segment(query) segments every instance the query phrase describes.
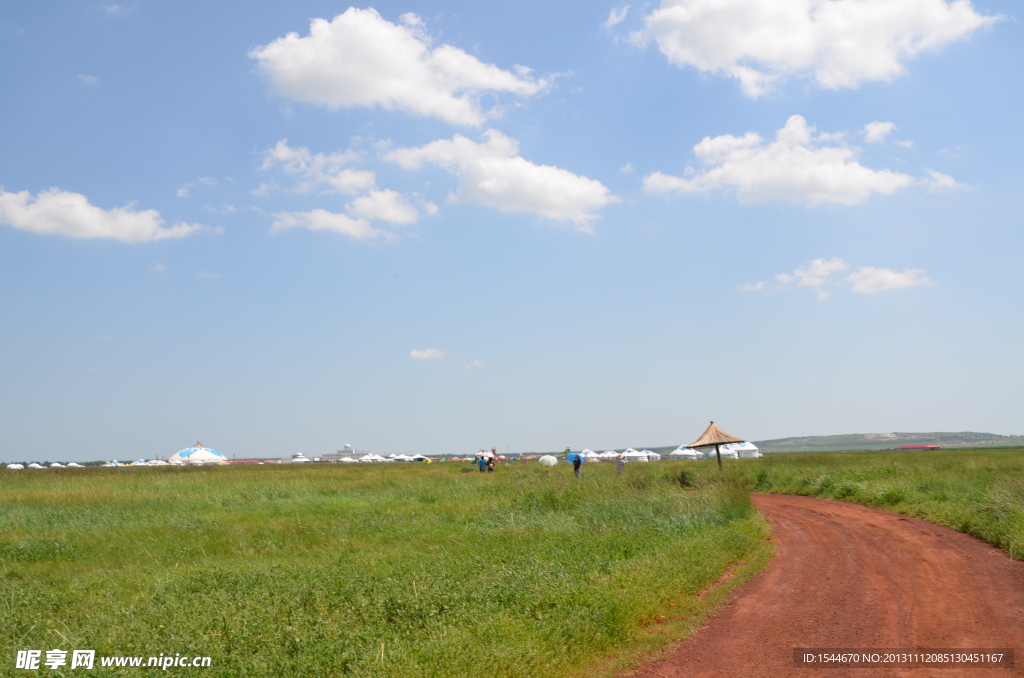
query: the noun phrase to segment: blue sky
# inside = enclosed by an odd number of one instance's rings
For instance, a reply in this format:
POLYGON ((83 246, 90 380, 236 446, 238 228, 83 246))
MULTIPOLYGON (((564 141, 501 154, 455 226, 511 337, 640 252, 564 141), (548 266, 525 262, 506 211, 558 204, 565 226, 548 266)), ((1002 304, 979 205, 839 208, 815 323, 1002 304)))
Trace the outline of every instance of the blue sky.
POLYGON ((357 7, 327 2, 8 2, 0 11, 0 350, 0 459, 130 459, 170 454, 198 440, 236 457, 326 453, 346 443, 380 452, 470 452, 490 446, 519 451, 690 443, 713 418, 728 432, 751 439, 852 432, 958 430, 1024 433, 1021 423, 1022 181, 1022 30, 1009 1, 888 0, 661 0, 660 4, 389 2, 357 7))

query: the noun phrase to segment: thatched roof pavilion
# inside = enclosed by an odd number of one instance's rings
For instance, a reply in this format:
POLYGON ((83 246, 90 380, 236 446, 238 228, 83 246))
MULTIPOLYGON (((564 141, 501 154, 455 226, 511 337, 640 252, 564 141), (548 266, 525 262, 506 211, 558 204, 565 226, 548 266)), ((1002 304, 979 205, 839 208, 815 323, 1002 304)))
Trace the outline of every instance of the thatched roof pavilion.
POLYGON ((716 456, 720 469, 722 465, 719 448, 720 444, 736 443, 747 442, 744 440, 733 436, 724 432, 716 425, 714 421, 711 421, 709 426, 697 441, 686 446, 688 448, 704 447, 714 445, 716 452, 716 456))

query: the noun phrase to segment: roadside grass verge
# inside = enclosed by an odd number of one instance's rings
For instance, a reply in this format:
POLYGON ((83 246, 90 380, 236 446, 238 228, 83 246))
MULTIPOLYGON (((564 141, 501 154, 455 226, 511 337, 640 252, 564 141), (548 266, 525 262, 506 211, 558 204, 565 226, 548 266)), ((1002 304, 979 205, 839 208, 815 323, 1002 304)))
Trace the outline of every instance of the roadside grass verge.
MULTIPOLYGON (((751 576, 767 560, 767 525, 749 503, 750 482, 740 474, 723 477, 690 473, 679 464, 631 464, 620 478, 611 464, 588 464, 580 481, 566 467, 502 466, 495 475, 480 474, 461 464, 78 469, 0 472, 0 661, 12 661, 17 649, 95 649, 98 656, 176 654, 213 657, 209 669, 174 668, 176 675, 229 676, 567 676, 624 667, 692 632, 723 597, 728 586, 702 599, 697 596, 734 563, 747 562, 737 579, 751 576)), ((156 669, 101 669, 96 675, 161 675, 156 669)))
MULTIPOLYGON (((897 451, 863 453, 770 455, 762 459, 726 462, 725 473, 748 480, 754 491, 822 497, 858 503, 920 518, 979 537, 1003 549, 1015 559, 1024 560, 1024 448, 991 450, 897 451)), ((717 471, 705 462, 681 462, 692 476, 701 477, 717 471)))

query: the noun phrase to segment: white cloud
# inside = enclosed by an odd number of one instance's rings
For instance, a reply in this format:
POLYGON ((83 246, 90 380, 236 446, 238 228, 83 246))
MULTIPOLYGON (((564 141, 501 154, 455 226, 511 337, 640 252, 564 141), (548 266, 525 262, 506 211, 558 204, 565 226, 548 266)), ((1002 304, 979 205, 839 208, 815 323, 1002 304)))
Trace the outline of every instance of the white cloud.
POLYGON ((914 149, 914 142, 911 140, 899 140, 894 142, 895 144, 904 148, 910 149, 914 149))
MULTIPOLYGON (((273 147, 264 152, 261 169, 267 170, 280 165, 286 174, 298 177, 300 181, 293 190, 299 193, 307 193, 319 188, 342 194, 353 195, 375 187, 375 175, 372 171, 350 169, 345 166, 361 160, 359 153, 350 149, 342 152, 312 154, 307 147, 290 147, 286 139, 282 139, 273 147)), ((263 183, 260 188, 268 192, 276 185, 263 183)))
POLYGON ((889 290, 932 285, 933 281, 924 275, 924 271, 920 269, 905 269, 902 273, 885 268, 865 267, 860 267, 845 279, 852 284, 852 292, 867 294, 873 294, 889 290))
POLYGON ((773 83, 790 75, 812 75, 819 86, 829 89, 852 88, 869 81, 889 81, 907 72, 904 63, 924 51, 936 51, 998 21, 1001 17, 977 14, 969 0, 745 0, 662 0, 660 7, 644 17, 644 28, 631 34, 634 42, 642 45, 653 41, 673 65, 736 78, 747 95, 756 98, 770 89, 773 83))
POLYGON ((457 192, 449 198, 452 202, 482 205, 510 213, 533 213, 557 220, 571 221, 581 230, 587 231, 598 210, 610 203, 620 200, 599 182, 554 166, 534 164, 519 156, 518 142, 494 130, 489 130, 483 134, 485 141, 480 144, 458 134, 450 140, 438 140, 417 148, 400 148, 387 153, 384 159, 395 162, 408 169, 418 168, 427 163, 447 168, 457 174, 459 183, 457 192))
POLYGON ((618 174, 625 175, 629 175, 634 174, 635 170, 631 163, 627 162, 626 164, 619 169, 618 174))
POLYGON ((220 274, 202 271, 195 274, 196 276, 204 279, 217 279, 221 277, 220 274))
POLYGON ((616 7, 611 10, 607 19, 602 25, 605 29, 610 29, 622 22, 625 18, 630 7, 630 4, 624 4, 616 7))
POLYGON ((408 204, 400 193, 392 190, 375 190, 354 200, 347 206, 347 213, 356 218, 385 221, 395 224, 405 225, 414 223, 419 219, 419 214, 415 207, 408 204))
POLYGON ((137 7, 133 6, 128 6, 121 4, 107 4, 102 6, 103 11, 109 16, 126 16, 136 11, 137 7))
POLYGON ((860 204, 876 193, 888 195, 916 183, 912 176, 887 170, 872 170, 855 161, 855 150, 845 145, 825 145, 834 135, 812 136, 814 131, 799 114, 790 117, 773 142, 765 142, 757 133, 749 132, 741 137, 726 135, 705 138, 694 147, 695 155, 708 169, 698 171, 688 168, 685 178, 656 172, 645 177, 644 190, 648 192, 706 193, 723 189, 733 189, 742 203, 758 203, 783 200, 814 206, 830 203, 848 205, 860 204))
POLYGON ((98 84, 98 79, 96 76, 83 74, 79 74, 77 77, 83 85, 90 86, 98 84))
POLYGON ((389 233, 373 228, 369 222, 364 219, 354 218, 346 214, 334 213, 321 209, 315 209, 308 212, 292 212, 276 214, 271 233, 275 234, 285 230, 296 228, 304 228, 315 231, 329 231, 339 233, 357 240, 368 240, 380 237, 389 238, 389 233))
POLYGON ((422 349, 423 350, 414 349, 410 351, 410 357, 419 360, 425 360, 440 359, 446 357, 446 352, 432 348, 422 349))
POLYGON ((966 188, 966 186, 958 182, 950 176, 930 169, 924 170, 929 177, 922 181, 929 191, 936 192, 946 190, 958 190, 966 188))
POLYGON ((140 242, 180 238, 196 233, 204 228, 201 224, 180 223, 168 228, 163 227, 164 222, 157 210, 136 211, 132 205, 105 210, 91 204, 84 195, 64 191, 54 188, 39 192, 34 199, 28 191, 8 192, 0 188, 0 222, 16 228, 46 235, 61 235, 80 239, 95 238, 107 238, 127 242, 140 242))
POLYGON ((311 20, 309 36, 304 37, 291 33, 249 53, 269 79, 272 91, 291 99, 322 105, 335 109, 362 106, 374 106, 440 118, 451 123, 476 126, 498 111, 482 111, 479 99, 482 93, 504 92, 525 96, 536 93, 548 85, 547 81, 534 78, 526 68, 517 66, 514 73, 483 62, 450 44, 433 47, 419 17, 411 13, 402 15, 402 25, 392 23, 382 18, 375 9, 350 8, 330 21, 319 18, 311 20))
POLYGON ((178 188, 176 192, 177 197, 181 198, 188 197, 192 186, 191 182, 190 184, 186 184, 178 188))
POLYGON ((882 122, 877 121, 866 124, 862 132, 865 142, 870 143, 876 143, 884 141, 886 136, 896 129, 896 125, 891 122, 882 122))
POLYGON ((467 369, 476 369, 485 367, 485 363, 479 360, 472 360, 464 366, 466 370, 467 369))
POLYGON ((153 266, 151 270, 155 273, 161 274, 166 272, 167 268, 164 264, 158 262, 153 266))
MULTIPOLYGON (((819 301, 824 301, 830 297, 833 289, 841 283, 834 277, 848 270, 850 266, 840 258, 818 258, 790 273, 784 273, 774 276, 774 281, 764 281, 739 286, 742 291, 754 291, 777 292, 785 289, 795 282, 797 286, 808 287, 814 290, 819 301)), ((852 291, 856 293, 871 294, 894 289, 929 285, 934 284, 920 269, 906 269, 901 273, 889 269, 863 266, 841 280, 851 284, 852 291)))
POLYGON ((744 291, 756 291, 777 292, 787 288, 789 284, 795 282, 797 286, 813 288, 819 301, 823 301, 829 298, 832 293, 830 288, 835 286, 833 276, 849 269, 849 265, 840 258, 825 259, 820 258, 814 260, 790 273, 782 273, 774 276, 774 282, 768 281, 761 281, 756 283, 741 285, 740 289, 744 291))

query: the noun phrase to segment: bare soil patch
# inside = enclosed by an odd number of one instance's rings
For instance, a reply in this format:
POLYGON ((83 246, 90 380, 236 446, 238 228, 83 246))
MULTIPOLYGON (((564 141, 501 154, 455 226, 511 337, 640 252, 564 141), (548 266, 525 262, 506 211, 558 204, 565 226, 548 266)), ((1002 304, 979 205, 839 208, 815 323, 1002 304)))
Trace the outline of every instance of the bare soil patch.
POLYGON ((826 676, 830 678, 892 676, 1024 675, 1024 563, 1012 560, 1005 552, 974 537, 924 521, 850 503, 807 497, 753 494, 754 503, 773 525, 776 552, 772 562, 756 577, 734 591, 734 601, 664 660, 647 665, 630 675, 647 678, 826 676), (793 648, 1015 648, 1016 669, 970 668, 798 668, 793 665, 793 648))

